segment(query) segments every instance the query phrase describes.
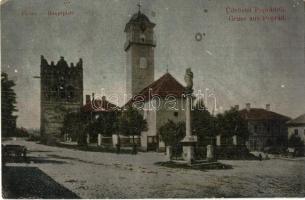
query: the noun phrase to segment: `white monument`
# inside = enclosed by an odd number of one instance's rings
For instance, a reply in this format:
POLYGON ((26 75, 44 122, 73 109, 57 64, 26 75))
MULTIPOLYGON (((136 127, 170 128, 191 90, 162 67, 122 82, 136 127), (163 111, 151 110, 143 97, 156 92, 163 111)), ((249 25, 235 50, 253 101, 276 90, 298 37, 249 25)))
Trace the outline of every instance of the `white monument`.
POLYGON ((183 145, 183 159, 189 163, 190 165, 194 159, 194 145, 197 141, 197 137, 192 135, 191 118, 192 101, 193 85, 193 73, 189 67, 187 70, 186 68, 186 73, 184 78, 186 83, 186 135, 182 141, 181 142, 183 145))

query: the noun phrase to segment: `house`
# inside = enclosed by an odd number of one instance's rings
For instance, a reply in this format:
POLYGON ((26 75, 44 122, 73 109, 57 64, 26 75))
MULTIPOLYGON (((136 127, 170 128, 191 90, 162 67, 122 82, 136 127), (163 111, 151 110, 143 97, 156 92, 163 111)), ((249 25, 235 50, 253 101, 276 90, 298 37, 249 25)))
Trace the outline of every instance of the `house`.
POLYGON ((300 116, 287 122, 288 130, 288 140, 292 135, 296 135, 300 137, 304 143, 305 145, 305 114, 304 114, 300 116))
POLYGON ((87 113, 88 117, 88 119, 92 121, 93 120, 99 117, 104 113, 109 113, 113 112, 118 109, 118 106, 115 105, 106 100, 106 97, 104 96, 101 98, 95 98, 93 92, 92 96, 92 100, 90 96, 91 95, 86 95, 86 98, 85 105, 82 106, 81 111, 81 112, 86 113, 87 113))
POLYGON ((125 106, 132 105, 133 107, 137 107, 147 122, 147 131, 143 131, 141 134, 141 150, 148 150, 165 151, 165 145, 159 137, 158 132, 159 128, 170 120, 174 122, 178 122, 185 121, 185 114, 184 107, 185 103, 184 98, 185 87, 178 82, 171 74, 167 72, 161 77, 155 81, 145 88, 131 99, 125 106))
MULTIPOLYGON (((92 100, 90 96, 91 95, 86 95, 86 100, 85 104, 81 108, 81 112, 85 114, 86 116, 87 122, 92 123, 100 118, 106 117, 110 117, 108 116, 111 115, 115 117, 116 112, 119 108, 115 105, 106 100, 106 97, 104 96, 101 98, 95 98, 93 92, 92 96, 92 100)), ((98 135, 96 134, 88 133, 87 136, 87 143, 93 143, 98 142, 98 135)))
POLYGON ((250 151, 262 151, 266 147, 276 146, 277 147, 282 147, 280 146, 286 147, 287 143, 287 126, 286 122, 290 120, 290 118, 272 111, 271 112, 270 105, 271 104, 267 104, 265 109, 259 108, 251 108, 251 104, 247 103, 245 109, 240 110, 241 116, 246 120, 248 124, 249 138, 246 144, 250 151))

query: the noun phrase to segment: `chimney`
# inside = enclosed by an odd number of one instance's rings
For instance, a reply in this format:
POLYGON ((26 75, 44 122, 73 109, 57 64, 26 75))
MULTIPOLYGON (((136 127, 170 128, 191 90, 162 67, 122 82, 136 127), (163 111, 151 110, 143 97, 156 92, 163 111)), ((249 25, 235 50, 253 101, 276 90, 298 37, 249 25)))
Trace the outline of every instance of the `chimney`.
POLYGON ((270 104, 266 104, 266 110, 269 111, 271 110, 271 108, 270 104))
POLYGON ((239 105, 235 105, 234 108, 237 110, 239 110, 239 105))
POLYGON ((90 103, 91 99, 90 100, 90 95, 86 95, 86 104, 89 103, 90 103))
POLYGON ((250 111, 251 107, 251 104, 250 103, 246 103, 246 110, 249 111, 250 111))
POLYGON ((102 101, 105 101, 106 100, 106 96, 102 96, 102 101))
POLYGON ((92 102, 95 98, 94 95, 96 94, 92 93, 92 102))

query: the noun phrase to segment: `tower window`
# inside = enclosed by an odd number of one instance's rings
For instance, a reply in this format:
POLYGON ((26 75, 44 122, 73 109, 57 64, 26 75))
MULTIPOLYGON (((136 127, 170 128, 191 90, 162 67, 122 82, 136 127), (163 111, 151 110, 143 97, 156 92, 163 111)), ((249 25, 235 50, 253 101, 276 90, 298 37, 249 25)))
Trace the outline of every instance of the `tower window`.
POLYGON ((141 42, 145 42, 145 34, 142 33, 140 36, 140 38, 141 42))
POLYGON ((178 117, 178 112, 174 112, 174 116, 177 117, 178 117))
POLYGON ((143 69, 147 68, 147 59, 144 57, 140 57, 140 68, 143 69))
POLYGON ((75 95, 75 91, 73 87, 72 86, 68 86, 67 89, 67 98, 68 100, 72 100, 73 99, 75 95))
POLYGON ((65 89, 63 85, 62 84, 59 88, 59 92, 60 98, 65 98, 65 89))

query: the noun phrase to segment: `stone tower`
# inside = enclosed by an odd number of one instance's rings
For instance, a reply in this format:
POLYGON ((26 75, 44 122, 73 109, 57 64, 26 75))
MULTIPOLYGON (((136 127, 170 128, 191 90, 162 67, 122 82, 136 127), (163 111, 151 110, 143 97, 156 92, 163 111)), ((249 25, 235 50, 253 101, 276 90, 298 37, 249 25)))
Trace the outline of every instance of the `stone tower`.
POLYGON ((41 135, 49 140, 60 137, 62 127, 64 118, 67 113, 72 112, 79 111, 82 105, 83 101, 83 73, 82 60, 81 58, 75 66, 72 62, 69 66, 62 56, 55 66, 53 60, 49 65, 44 56, 41 56, 40 76, 41 80, 41 135))
POLYGON ((126 42, 124 46, 124 50, 126 51, 127 60, 126 67, 126 89, 127 95, 135 95, 139 93, 143 89, 147 86, 154 81, 154 49, 156 46, 154 39, 154 30, 155 24, 151 22, 147 16, 142 13, 139 8, 138 13, 134 14, 126 25, 124 31, 126 34, 126 42))

